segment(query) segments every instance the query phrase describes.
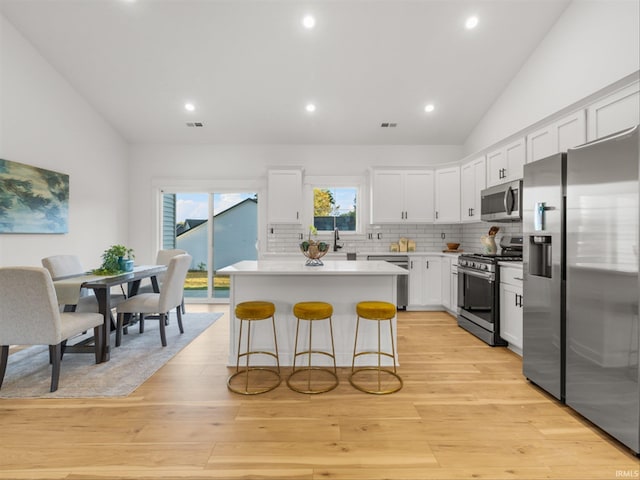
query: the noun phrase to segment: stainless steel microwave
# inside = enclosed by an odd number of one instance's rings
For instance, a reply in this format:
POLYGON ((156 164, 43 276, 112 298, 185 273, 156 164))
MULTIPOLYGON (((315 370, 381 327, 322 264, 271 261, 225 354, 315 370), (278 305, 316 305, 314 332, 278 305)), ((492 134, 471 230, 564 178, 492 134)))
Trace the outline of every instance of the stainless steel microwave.
POLYGON ((481 191, 481 220, 495 222, 518 222, 522 221, 522 180, 517 180, 485 189, 481 191))

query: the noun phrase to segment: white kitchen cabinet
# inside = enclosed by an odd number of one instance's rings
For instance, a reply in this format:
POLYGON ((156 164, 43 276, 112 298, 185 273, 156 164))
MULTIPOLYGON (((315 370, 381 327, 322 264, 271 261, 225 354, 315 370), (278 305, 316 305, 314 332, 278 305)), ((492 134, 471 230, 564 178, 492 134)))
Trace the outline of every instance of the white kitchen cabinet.
POLYGON ((507 144, 496 150, 489 152, 486 157, 487 167, 487 186, 492 186, 522 178, 523 174, 523 169, 526 159, 525 138, 523 137, 507 144))
POLYGON ((442 257, 434 255, 412 255, 409 260, 409 304, 408 309, 440 309, 442 305, 442 257))
POLYGON ((375 224, 386 223, 430 223, 434 221, 434 170, 374 170, 372 174, 371 207, 371 223, 375 224))
POLYGON ((268 171, 267 196, 267 220, 269 224, 301 224, 302 195, 302 169, 275 169, 268 171))
POLYGON ((522 356, 523 336, 523 301, 522 268, 500 266, 500 336, 509 343, 509 348, 522 356))
POLYGON ((452 309, 451 280, 451 259, 447 257, 443 257, 441 260, 441 288, 442 304, 445 309, 450 310, 452 309))
POLYGON ((481 197, 481 192, 486 186, 486 160, 484 156, 481 156, 461 166, 461 218, 462 222, 479 222, 481 211, 480 207, 481 197))
POLYGON ((452 313, 457 314, 458 310, 458 269, 457 258, 452 261, 451 270, 451 309, 452 313))
POLYGON ((435 170, 435 223, 455 223, 460 222, 460 166, 454 166, 435 170))
POLYGON ((426 306, 436 306, 440 307, 442 303, 441 273, 442 265, 442 257, 438 256, 426 256, 425 259, 424 270, 425 268, 424 286, 425 294, 424 298, 426 306))
POLYGON ((424 280, 425 274, 423 266, 424 258, 420 256, 412 256, 409 258, 408 293, 408 309, 415 307, 421 307, 424 303, 424 280))
POLYGON ((640 123, 640 82, 636 82, 601 99, 590 105, 587 109, 588 141, 594 140, 633 126, 640 123))
POLYGON ((580 145, 586 142, 586 110, 580 110, 531 133, 527 137, 527 164, 535 161, 560 152, 565 152, 570 148, 580 145))

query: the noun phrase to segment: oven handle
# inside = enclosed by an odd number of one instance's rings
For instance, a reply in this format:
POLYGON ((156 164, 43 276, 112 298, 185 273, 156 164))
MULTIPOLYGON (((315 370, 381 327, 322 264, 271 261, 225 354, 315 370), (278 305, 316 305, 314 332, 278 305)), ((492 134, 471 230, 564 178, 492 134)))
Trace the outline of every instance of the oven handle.
POLYGON ((489 281, 490 282, 494 282, 495 279, 493 274, 492 273, 484 272, 480 272, 473 270, 468 270, 464 268, 459 267, 458 270, 458 274, 462 273, 468 275, 477 277, 485 279, 489 281))

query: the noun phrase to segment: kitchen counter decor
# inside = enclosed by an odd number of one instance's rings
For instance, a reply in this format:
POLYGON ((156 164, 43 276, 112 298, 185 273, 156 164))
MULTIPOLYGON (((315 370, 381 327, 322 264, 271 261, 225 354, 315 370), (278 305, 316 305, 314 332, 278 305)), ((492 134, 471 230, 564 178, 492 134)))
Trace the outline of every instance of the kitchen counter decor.
POLYGON ((309 239, 300 243, 300 248, 304 256, 307 257, 306 266, 323 266, 321 259, 329 250, 329 245, 325 242, 317 242, 311 239, 311 235, 317 234, 317 229, 313 226, 309 226, 309 239))

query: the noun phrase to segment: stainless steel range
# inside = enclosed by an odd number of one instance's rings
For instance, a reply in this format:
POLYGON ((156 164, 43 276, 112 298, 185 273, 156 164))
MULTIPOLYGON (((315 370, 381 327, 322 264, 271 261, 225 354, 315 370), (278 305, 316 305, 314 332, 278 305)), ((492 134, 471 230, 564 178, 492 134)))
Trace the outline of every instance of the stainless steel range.
POLYGON ((522 261, 522 236, 503 236, 500 244, 502 253, 496 254, 462 254, 458 260, 458 302, 459 312, 457 320, 458 325, 492 346, 506 346, 507 342, 500 337, 499 286, 499 262, 514 261, 522 261))

